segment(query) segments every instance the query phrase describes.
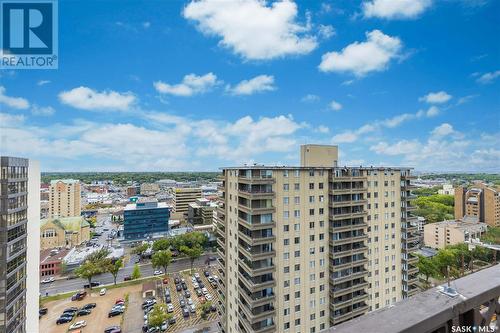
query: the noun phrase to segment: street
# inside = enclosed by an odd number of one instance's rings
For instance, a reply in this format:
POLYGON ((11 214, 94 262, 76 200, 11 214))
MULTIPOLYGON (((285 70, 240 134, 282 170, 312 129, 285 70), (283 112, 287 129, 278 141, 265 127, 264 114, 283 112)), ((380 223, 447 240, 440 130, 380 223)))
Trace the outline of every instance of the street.
MULTIPOLYGON (((87 281, 80 278, 68 280, 57 280, 48 284, 40 284, 40 291, 41 295, 51 295, 73 291, 75 291, 83 289, 83 285, 87 283, 87 281)), ((190 269, 190 260, 187 258, 183 258, 171 263, 167 271, 170 272, 175 272, 190 269)), ((113 276, 109 273, 105 273, 96 276, 91 280, 100 282, 102 284, 113 284, 113 276)), ((153 269, 150 263, 140 265, 141 277, 146 277, 153 276, 153 269)), ((133 265, 130 265, 120 270, 117 278, 117 282, 123 282, 124 277, 132 274, 133 265)), ((213 256, 213 254, 206 254, 195 260, 194 267, 201 267, 205 266, 205 263, 209 256, 213 256)))

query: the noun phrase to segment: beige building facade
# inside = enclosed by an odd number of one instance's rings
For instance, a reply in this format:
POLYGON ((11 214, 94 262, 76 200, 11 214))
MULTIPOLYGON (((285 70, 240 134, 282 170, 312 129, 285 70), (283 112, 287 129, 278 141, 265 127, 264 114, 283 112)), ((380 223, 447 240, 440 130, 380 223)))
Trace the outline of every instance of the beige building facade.
POLYGON ((447 246, 466 242, 480 237, 483 233, 487 231, 487 224, 474 221, 468 222, 466 217, 465 221, 457 220, 444 221, 425 225, 424 228, 424 245, 430 247, 440 249, 444 248, 447 246))
POLYGON ((500 191, 498 187, 492 187, 480 182, 477 182, 468 188, 466 187, 457 187, 455 190, 455 219, 461 219, 465 216, 472 217, 476 217, 481 222, 487 223, 488 225, 493 226, 500 227, 500 191))
POLYGON ((187 218, 188 208, 190 203, 194 203, 198 199, 202 197, 201 188, 175 188, 174 191, 174 204, 173 211, 177 218, 182 218, 185 214, 187 218))
POLYGON ((81 216, 81 186, 79 180, 66 179, 64 180, 55 180, 51 181, 49 189, 49 218, 61 218, 77 216, 81 216))
POLYGON ((221 328, 226 332, 317 332, 375 309, 377 305, 383 307, 410 295, 404 281, 410 266, 405 259, 412 257, 409 251, 407 238, 413 234, 406 227, 408 197, 409 169, 337 168, 337 153, 331 154, 329 162, 322 158, 332 152, 332 147, 314 145, 314 151, 301 147, 301 167, 270 167, 260 166, 223 169, 220 204, 215 219, 220 268, 224 286, 221 290, 223 297, 221 328), (307 157, 307 152, 321 155, 307 157))

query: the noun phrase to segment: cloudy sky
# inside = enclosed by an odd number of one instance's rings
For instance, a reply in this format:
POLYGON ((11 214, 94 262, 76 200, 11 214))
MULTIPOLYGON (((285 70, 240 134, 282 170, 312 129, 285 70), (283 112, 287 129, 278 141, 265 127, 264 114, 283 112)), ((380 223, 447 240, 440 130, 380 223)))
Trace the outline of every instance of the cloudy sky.
POLYGON ((132 171, 211 170, 243 163, 298 164, 298 146, 305 143, 339 144, 342 165, 405 165, 424 171, 500 171, 500 53, 498 17, 500 2, 491 0, 381 0, 279 1, 235 0, 229 2, 203 0, 197 1, 67 1, 59 3, 59 70, 0 71, 0 153, 39 159, 44 171, 132 171))

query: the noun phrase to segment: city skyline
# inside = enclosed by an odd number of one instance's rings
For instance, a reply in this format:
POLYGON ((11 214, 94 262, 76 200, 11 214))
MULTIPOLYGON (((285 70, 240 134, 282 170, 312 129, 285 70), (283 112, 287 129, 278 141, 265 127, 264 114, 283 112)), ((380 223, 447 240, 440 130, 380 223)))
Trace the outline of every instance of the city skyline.
POLYGON ((238 1, 226 6, 214 6, 212 1, 180 1, 148 4, 107 2, 98 4, 81 2, 59 3, 59 70, 0 71, 0 148, 2 155, 21 156, 41 160, 41 171, 217 171, 219 167, 249 163, 273 165, 295 165, 299 159, 297 148, 304 143, 333 144, 340 146, 339 165, 400 165, 422 171, 470 171, 499 172, 500 120, 498 115, 499 49, 493 42, 500 29, 493 22, 500 3, 486 0, 439 1, 416 0, 403 7, 380 0, 365 1, 277 2, 238 1))

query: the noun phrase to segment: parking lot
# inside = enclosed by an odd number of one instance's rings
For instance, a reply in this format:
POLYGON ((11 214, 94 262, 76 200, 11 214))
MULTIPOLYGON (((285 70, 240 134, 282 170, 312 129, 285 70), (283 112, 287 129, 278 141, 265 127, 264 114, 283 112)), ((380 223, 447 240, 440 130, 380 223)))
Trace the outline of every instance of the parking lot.
POLYGON ((82 333, 98 333, 103 332, 105 328, 116 325, 120 326, 122 315, 108 318, 108 313, 114 304, 116 299, 120 298, 124 298, 127 294, 136 292, 141 290, 141 285, 136 285, 108 290, 105 296, 99 296, 100 287, 94 290, 82 300, 78 301, 72 301, 69 297, 65 299, 49 302, 43 306, 48 309, 48 313, 40 318, 40 332, 60 333, 67 332, 70 325, 77 321, 86 320, 87 326, 82 329, 82 333), (56 322, 65 309, 71 307, 76 307, 80 308, 89 303, 96 303, 96 307, 92 309, 91 314, 85 316, 75 317, 71 322, 63 324, 57 325, 56 322))
MULTIPOLYGON (((156 298, 158 302, 165 302, 165 289, 169 288, 171 297, 171 303, 174 309, 172 313, 176 322, 167 328, 167 332, 178 332, 206 323, 212 322, 218 320, 218 313, 212 311, 208 313, 206 319, 202 319, 201 298, 197 295, 193 286, 192 275, 187 271, 171 274, 168 275, 168 283, 164 284, 161 280, 158 281, 156 291, 156 298), (185 290, 177 291, 174 281, 176 277, 180 279, 184 279, 191 297, 190 297, 195 307, 195 313, 190 312, 188 317, 183 316, 182 308, 179 301, 182 297, 186 302, 185 307, 189 309, 187 302, 188 297, 185 297, 185 290)), ((207 278, 204 274, 204 269, 193 269, 193 273, 198 273, 203 284, 212 298, 211 303, 217 307, 219 301, 218 288, 214 288, 209 282, 207 278)), ((134 330, 143 325, 143 317, 141 323, 134 323, 126 322, 123 327, 134 327, 134 330)), ((141 304, 136 303, 137 309, 133 309, 130 305, 127 311, 140 311, 144 313, 140 306, 141 304)), ((124 319, 127 321, 132 320, 137 321, 137 315, 134 320, 126 314, 124 319)), ((216 274, 215 269, 208 269, 211 275, 216 274)))

